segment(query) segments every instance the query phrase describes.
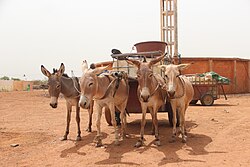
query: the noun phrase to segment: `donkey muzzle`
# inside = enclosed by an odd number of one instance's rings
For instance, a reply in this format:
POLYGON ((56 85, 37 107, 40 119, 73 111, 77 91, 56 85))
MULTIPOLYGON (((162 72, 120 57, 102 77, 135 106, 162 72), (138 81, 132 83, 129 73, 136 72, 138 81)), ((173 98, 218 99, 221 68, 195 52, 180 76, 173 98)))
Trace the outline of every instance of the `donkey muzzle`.
POLYGON ((50 106, 53 108, 57 108, 57 103, 50 103, 50 106))
POLYGON ((168 94, 170 98, 173 98, 175 94, 175 91, 168 91, 168 94))
POLYGON ((149 100, 150 94, 148 88, 143 88, 140 94, 140 98, 141 98, 143 102, 148 102, 149 100))
POLYGON ((89 101, 85 96, 81 95, 79 102, 79 106, 84 109, 89 109, 90 108, 90 104, 89 101))
POLYGON ((50 106, 53 108, 57 108, 58 103, 57 102, 57 97, 53 96, 51 97, 50 106))

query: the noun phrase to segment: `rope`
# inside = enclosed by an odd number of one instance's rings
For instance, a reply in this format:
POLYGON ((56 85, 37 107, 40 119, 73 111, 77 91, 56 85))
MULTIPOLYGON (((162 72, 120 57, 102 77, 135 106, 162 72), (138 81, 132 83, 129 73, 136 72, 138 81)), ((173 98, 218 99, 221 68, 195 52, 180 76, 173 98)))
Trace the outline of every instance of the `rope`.
POLYGON ((77 83, 78 81, 74 79, 77 77, 74 76, 73 69, 71 72, 72 77, 71 78, 73 82, 73 85, 75 89, 79 95, 77 96, 78 98, 81 94, 81 91, 79 91, 75 84, 75 80, 77 83))
POLYGON ((183 77, 182 79, 179 75, 178 77, 181 83, 183 90, 182 94, 181 95, 172 97, 172 98, 170 96, 170 99, 176 99, 183 97, 185 93, 185 89, 184 82, 183 77))

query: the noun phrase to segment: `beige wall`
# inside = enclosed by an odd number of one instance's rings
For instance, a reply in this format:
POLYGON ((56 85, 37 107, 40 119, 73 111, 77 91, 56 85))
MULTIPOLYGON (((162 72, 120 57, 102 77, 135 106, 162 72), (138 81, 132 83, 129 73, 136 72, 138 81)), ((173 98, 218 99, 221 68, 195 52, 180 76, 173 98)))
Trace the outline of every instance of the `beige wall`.
POLYGON ((33 82, 29 81, 21 81, 5 80, 0 80, 0 91, 27 91, 29 86, 29 90, 32 91, 33 89, 33 82))
POLYGON ((11 80, 0 80, 0 91, 13 91, 13 81, 11 80))

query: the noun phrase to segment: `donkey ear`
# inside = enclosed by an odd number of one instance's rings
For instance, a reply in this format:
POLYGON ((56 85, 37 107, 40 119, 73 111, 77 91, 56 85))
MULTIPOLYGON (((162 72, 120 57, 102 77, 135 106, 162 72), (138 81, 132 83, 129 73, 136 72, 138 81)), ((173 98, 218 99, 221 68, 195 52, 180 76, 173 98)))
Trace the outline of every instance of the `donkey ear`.
POLYGON ((181 71, 189 67, 191 64, 181 64, 177 65, 178 69, 181 71))
POLYGON ((58 75, 61 76, 62 76, 65 70, 65 67, 63 63, 61 63, 61 65, 58 71, 58 75))
POLYGON ((85 59, 82 63, 82 72, 85 73, 86 71, 87 69, 88 71, 88 65, 86 60, 85 59))
POLYGON ((155 64, 162 60, 165 56, 164 53, 163 55, 154 59, 149 62, 149 65, 150 67, 155 64))
POLYGON ((41 71, 45 76, 50 77, 51 75, 51 74, 42 64, 41 67, 41 71))
POLYGON ((136 60, 130 59, 125 60, 130 64, 133 65, 137 66, 139 69, 140 65, 140 62, 136 60))
POLYGON ((94 73, 96 74, 100 74, 101 73, 109 67, 109 64, 108 66, 98 67, 93 70, 94 73))

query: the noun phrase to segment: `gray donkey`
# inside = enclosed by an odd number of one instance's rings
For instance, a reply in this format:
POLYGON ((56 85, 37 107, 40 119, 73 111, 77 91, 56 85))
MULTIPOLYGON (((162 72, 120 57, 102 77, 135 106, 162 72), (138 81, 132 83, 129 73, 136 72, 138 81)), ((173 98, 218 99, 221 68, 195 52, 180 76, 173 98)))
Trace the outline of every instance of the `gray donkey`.
MULTIPOLYGON (((64 64, 62 62, 59 70, 57 70, 53 69, 53 73, 51 74, 42 64, 41 66, 41 70, 44 75, 48 77, 48 86, 49 86, 48 90, 51 98, 50 102, 50 106, 53 108, 57 108, 59 94, 61 93, 63 94, 65 99, 66 99, 67 111, 67 122, 66 131, 64 135, 61 139, 62 140, 67 140, 67 137, 69 133, 69 127, 71 118, 72 106, 76 106, 76 119, 78 130, 78 134, 76 139, 77 141, 81 140, 80 119, 80 109, 79 105, 80 95, 79 89, 80 90, 78 78, 75 77, 73 78, 68 77, 67 74, 64 74, 65 68, 64 64)), ((87 131, 91 132, 92 118, 93 109, 92 105, 89 109, 89 125, 87 131)))

